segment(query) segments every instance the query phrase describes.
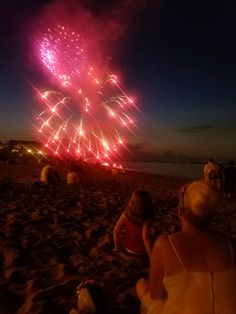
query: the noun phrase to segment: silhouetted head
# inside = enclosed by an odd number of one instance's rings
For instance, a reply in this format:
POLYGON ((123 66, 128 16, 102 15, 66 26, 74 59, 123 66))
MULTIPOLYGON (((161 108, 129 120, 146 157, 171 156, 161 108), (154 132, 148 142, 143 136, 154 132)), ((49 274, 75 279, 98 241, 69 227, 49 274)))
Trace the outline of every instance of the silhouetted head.
POLYGON ((77 167, 74 163, 69 165, 69 170, 68 168, 69 172, 76 172, 77 171, 77 167))
POLYGON ((153 212, 152 199, 150 195, 146 190, 138 188, 133 193, 131 197, 125 210, 125 214, 128 219, 132 222, 137 225, 142 226, 145 221, 150 220, 153 216, 153 212))

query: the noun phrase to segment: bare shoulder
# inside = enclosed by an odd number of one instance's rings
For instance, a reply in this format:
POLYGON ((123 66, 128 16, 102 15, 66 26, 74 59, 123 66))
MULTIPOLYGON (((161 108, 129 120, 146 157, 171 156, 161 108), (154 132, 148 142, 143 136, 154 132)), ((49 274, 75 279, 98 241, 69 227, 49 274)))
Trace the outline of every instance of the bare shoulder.
POLYGON ((151 261, 155 264, 162 265, 160 264, 164 265, 165 256, 169 250, 169 244, 168 235, 166 234, 162 234, 164 235, 159 236, 155 242, 152 252, 151 257, 151 261))
POLYGON ((157 241, 161 243, 168 241, 168 234, 163 234, 161 235, 157 238, 157 241))
POLYGON ((166 234, 162 234, 164 235, 160 235, 155 242, 154 247, 154 249, 162 249, 160 248, 166 247, 167 243, 168 245, 169 240, 168 239, 168 235, 166 234))

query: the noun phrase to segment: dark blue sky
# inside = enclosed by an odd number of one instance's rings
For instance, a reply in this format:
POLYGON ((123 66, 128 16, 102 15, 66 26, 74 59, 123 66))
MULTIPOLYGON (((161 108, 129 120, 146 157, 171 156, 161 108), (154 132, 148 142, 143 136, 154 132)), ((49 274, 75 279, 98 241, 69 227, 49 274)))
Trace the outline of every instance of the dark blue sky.
MULTIPOLYGON (((188 155, 218 158, 222 156, 234 159, 236 155, 236 93, 236 1, 186 1, 136 1, 136 9, 131 5, 133 1, 87 1, 88 5, 93 12, 101 17, 113 7, 119 8, 119 2, 128 9, 124 20, 126 25, 118 48, 112 57, 111 66, 121 72, 124 84, 129 91, 134 94, 143 114, 138 117, 138 123, 141 133, 135 136, 129 136, 128 141, 138 144, 145 150, 161 153, 167 150, 188 155)), ((29 50, 24 48, 28 45, 23 30, 30 32, 29 28, 33 18, 39 14, 45 4, 52 1, 16 1, 1 2, 1 64, 0 81, 1 85, 0 96, 0 138, 4 139, 13 138, 32 138, 32 117, 38 106, 35 95, 27 81, 41 81, 41 73, 37 73, 31 68, 29 50)))

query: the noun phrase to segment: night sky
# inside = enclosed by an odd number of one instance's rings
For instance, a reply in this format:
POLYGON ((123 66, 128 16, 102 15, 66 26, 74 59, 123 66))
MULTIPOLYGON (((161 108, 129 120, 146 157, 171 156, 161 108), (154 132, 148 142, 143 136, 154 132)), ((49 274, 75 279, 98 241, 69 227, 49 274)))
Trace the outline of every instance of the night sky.
MULTIPOLYGON (((86 8, 100 20, 109 16, 120 23, 122 29, 116 42, 111 42, 107 49, 107 55, 110 59, 109 67, 120 75, 126 90, 135 97, 137 105, 143 112, 137 114, 139 132, 128 135, 127 139, 134 149, 161 154, 168 151, 193 157, 235 159, 236 155, 236 9, 236 1, 201 0, 195 1, 178 0, 166 1, 94 1, 83 1, 86 8)), ((9 0, 0 2, 1 41, 0 60, 1 64, 0 79, 0 138, 4 141, 11 139, 34 139, 32 120, 39 106, 37 98, 30 84, 44 85, 45 76, 34 66, 30 43, 31 27, 45 9, 45 5, 51 5, 52 1, 9 0)), ((74 5, 81 5, 82 1, 73 1, 74 5)))

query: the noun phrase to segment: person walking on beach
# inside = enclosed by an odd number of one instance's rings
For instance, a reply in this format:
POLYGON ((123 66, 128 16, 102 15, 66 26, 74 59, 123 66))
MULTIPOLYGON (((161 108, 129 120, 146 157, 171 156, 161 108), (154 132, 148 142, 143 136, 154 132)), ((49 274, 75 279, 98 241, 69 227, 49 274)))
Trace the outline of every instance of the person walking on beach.
POLYGON ((211 232, 208 228, 209 224, 216 209, 219 206, 221 197, 219 191, 203 181, 196 181, 184 187, 181 193, 178 213, 182 228, 180 232, 177 232, 170 235, 162 235, 155 242, 151 257, 149 279, 140 279, 136 285, 136 290, 138 297, 141 302, 141 313, 156 314, 181 314, 185 313, 198 314, 211 314, 215 313, 222 314, 235 314, 236 308, 236 245, 229 239, 216 232, 211 232))
POLYGON ((229 199, 235 192, 236 182, 236 170, 234 166, 234 162, 232 161, 231 160, 228 164, 228 165, 224 170, 224 185, 223 183, 224 196, 229 199))
POLYGON ((203 171, 204 175, 204 181, 209 184, 213 186, 217 186, 217 180, 218 174, 220 170, 219 166, 215 164, 212 158, 210 158, 207 163, 204 167, 203 171))
POLYGON ((124 212, 121 215, 115 226, 113 233, 114 243, 115 247, 114 252, 120 252, 123 248, 128 253, 132 255, 140 256, 151 255, 152 245, 149 237, 150 235, 150 222, 154 216, 152 204, 152 200, 150 194, 146 190, 138 188, 133 193, 124 212), (122 242, 122 233, 124 230, 124 238, 122 242))

